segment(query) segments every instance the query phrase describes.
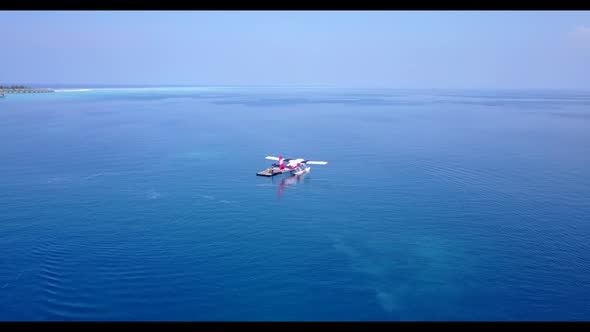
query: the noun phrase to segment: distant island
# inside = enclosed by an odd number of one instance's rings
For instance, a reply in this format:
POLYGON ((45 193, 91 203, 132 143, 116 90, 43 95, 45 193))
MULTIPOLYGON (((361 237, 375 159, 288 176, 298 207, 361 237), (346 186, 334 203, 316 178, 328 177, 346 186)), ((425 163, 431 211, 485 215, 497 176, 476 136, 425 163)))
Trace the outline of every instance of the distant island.
POLYGON ((27 86, 21 85, 16 85, 6 86, 0 85, 0 89, 29 89, 32 88, 27 86))
POLYGON ((22 85, 0 85, 0 97, 2 97, 6 94, 15 93, 44 93, 55 92, 54 90, 46 88, 35 88, 22 85))

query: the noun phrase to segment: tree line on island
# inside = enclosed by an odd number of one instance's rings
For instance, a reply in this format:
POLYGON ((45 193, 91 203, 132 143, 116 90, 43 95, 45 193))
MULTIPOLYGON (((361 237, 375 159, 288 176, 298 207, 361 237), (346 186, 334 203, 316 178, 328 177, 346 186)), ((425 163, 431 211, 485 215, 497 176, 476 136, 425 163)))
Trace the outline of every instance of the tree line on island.
POLYGON ((27 86, 21 85, 9 85, 11 86, 5 85, 0 85, 0 90, 18 89, 30 89, 32 88, 27 86))

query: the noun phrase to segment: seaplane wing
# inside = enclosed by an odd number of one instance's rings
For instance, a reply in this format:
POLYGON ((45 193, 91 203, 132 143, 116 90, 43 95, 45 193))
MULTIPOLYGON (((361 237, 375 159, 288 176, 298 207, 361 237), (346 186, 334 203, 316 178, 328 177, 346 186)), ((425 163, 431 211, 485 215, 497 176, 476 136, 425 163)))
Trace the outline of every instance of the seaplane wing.
POLYGON ((329 163, 325 161, 305 161, 304 163, 308 164, 319 165, 325 165, 329 163))
POLYGON ((326 161, 315 161, 307 160, 300 158, 296 159, 290 158, 284 158, 280 156, 279 157, 271 156, 267 156, 264 158, 268 160, 281 161, 281 159, 285 162, 293 164, 297 164, 302 163, 316 165, 325 165, 329 163, 326 161))

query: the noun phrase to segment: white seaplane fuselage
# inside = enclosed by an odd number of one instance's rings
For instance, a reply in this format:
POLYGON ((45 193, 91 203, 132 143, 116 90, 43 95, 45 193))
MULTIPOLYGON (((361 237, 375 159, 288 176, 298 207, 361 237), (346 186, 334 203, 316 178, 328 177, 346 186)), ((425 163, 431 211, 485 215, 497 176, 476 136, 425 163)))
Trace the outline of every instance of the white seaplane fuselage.
POLYGON ((290 160, 285 167, 284 172, 285 168, 289 173, 296 175, 299 175, 310 172, 310 167, 303 163, 304 159, 293 159, 295 160, 290 160))
POLYGON ((274 172, 278 172, 286 174, 297 175, 299 175, 310 172, 311 167, 304 164, 300 164, 300 165, 290 167, 286 165, 282 170, 278 167, 274 167, 273 170, 274 172))
POLYGON ((297 169, 292 170, 292 174, 299 175, 309 172, 311 167, 307 166, 303 164, 296 168, 297 169))

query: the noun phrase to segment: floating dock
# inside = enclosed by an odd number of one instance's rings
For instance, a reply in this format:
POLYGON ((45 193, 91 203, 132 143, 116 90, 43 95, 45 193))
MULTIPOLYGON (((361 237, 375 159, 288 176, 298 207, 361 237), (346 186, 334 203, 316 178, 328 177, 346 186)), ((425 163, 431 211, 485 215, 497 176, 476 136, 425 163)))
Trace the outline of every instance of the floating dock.
POLYGON ((268 168, 266 169, 256 173, 257 176, 261 176, 270 177, 282 174, 286 171, 284 170, 280 170, 279 168, 275 167, 271 168, 268 168))

